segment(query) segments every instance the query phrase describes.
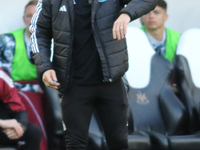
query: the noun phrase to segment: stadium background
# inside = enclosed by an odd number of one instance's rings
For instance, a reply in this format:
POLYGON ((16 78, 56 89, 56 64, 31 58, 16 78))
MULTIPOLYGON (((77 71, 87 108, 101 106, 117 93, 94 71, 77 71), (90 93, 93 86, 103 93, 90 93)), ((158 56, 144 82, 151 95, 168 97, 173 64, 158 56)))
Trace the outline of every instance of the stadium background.
MULTIPOLYGON (((169 18, 166 24, 166 26, 175 30, 181 33, 185 30, 189 28, 200 28, 200 20, 199 18, 200 14, 200 10, 199 8, 200 4, 200 0, 167 0, 168 4, 168 10, 169 18)), ((25 27, 25 26, 23 22, 22 17, 24 10, 24 8, 25 4, 30 0, 19 0, 21 1, 13 0, 0 0, 0 34, 8 32, 17 29, 25 27)), ((139 19, 129 24, 131 25, 129 26, 133 26, 140 27, 141 25, 139 19)))

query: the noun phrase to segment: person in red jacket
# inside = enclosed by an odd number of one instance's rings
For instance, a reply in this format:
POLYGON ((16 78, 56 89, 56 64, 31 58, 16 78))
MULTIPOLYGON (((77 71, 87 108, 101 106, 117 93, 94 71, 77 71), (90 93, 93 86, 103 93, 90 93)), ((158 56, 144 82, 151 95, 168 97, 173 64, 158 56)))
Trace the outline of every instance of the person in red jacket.
POLYGON ((0 146, 2 147, 13 146, 17 146, 21 150, 39 150, 39 147, 41 135, 39 127, 33 124, 28 123, 28 118, 25 106, 24 105, 19 97, 17 93, 17 90, 11 78, 0 68, 0 146))

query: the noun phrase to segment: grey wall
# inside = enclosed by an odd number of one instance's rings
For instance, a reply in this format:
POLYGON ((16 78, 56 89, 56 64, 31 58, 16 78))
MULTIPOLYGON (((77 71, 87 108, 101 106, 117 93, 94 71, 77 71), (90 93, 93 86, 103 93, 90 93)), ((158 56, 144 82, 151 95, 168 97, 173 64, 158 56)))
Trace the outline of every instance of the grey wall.
POLYGON ((23 23, 23 19, 22 19, 24 11, 24 8, 27 2, 28 4, 29 0, 0 0, 0 34, 3 33, 4 33, 17 29, 24 27, 25 27, 25 24, 23 23))
MULTIPOLYGON (((186 30, 190 28, 200 28, 200 0, 166 0, 168 3, 168 13, 169 17, 166 23, 166 27, 168 27, 177 31, 181 33, 186 30)), ((141 25, 139 20, 136 20, 129 25, 133 26, 140 27, 141 25)))
POLYGON ((166 21, 166 26, 176 30, 180 32, 182 32, 187 29, 192 28, 200 28, 200 0, 168 0, 169 6, 168 12, 169 14, 169 18, 167 22, 166 21))
MULTIPOLYGON (((166 26, 171 28, 181 33, 185 30, 189 28, 200 28, 200 0, 167 0, 169 6, 168 10, 169 18, 167 22, 166 21, 166 26)), ((4 33, 20 28, 25 27, 25 26, 22 19, 24 8, 24 7, 29 0, 0 0, 0 34, 4 33)), ((130 24, 132 26, 140 27, 140 23, 138 19, 130 24)))

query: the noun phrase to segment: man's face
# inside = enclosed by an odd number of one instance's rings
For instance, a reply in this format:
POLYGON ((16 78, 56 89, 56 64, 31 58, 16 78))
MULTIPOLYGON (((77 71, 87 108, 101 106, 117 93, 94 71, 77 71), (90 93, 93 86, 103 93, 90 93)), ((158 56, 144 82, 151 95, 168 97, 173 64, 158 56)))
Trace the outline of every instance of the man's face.
POLYGON ((24 23, 26 24, 26 28, 28 29, 31 22, 31 20, 33 16, 33 14, 34 14, 36 9, 36 5, 31 5, 27 6, 27 7, 25 11, 25 13, 23 17, 24 23))
POLYGON ((152 11, 145 15, 141 17, 141 22, 145 25, 147 29, 152 30, 158 29, 159 28, 164 27, 164 24, 168 17, 168 16, 165 9, 161 8, 163 7, 156 6, 156 8, 152 11))

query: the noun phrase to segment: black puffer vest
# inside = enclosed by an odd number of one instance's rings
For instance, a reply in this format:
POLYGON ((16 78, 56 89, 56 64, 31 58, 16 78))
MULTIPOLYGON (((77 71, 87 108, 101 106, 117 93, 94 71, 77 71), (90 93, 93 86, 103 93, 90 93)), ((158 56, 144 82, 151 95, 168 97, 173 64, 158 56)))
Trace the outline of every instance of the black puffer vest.
MULTIPOLYGON (((108 0, 104 2, 100 2, 97 0, 93 0, 91 6, 92 4, 92 14, 91 18, 92 24, 92 28, 98 52, 100 57, 102 70, 104 79, 102 80, 105 82, 112 82, 117 79, 124 75, 128 68, 128 56, 127 52, 126 39, 118 40, 113 39, 112 29, 114 23, 121 13, 126 13, 130 16, 132 20, 137 18, 154 8, 156 0, 108 0), (125 9, 121 2, 122 1, 128 1, 129 3, 125 9), (134 9, 133 5, 137 7, 141 7, 141 9, 134 9)), ((42 5, 42 9, 39 16, 37 23, 37 27, 36 34, 39 36, 44 36, 42 34, 49 34, 47 37, 48 39, 50 35, 54 40, 54 53, 52 65, 45 60, 42 61, 37 59, 47 59, 44 57, 45 53, 41 51, 44 49, 44 43, 38 42, 39 48, 41 52, 35 54, 34 58, 37 66, 38 71, 41 73, 49 69, 55 69, 57 77, 61 85, 59 90, 63 92, 69 87, 71 79, 72 74, 71 59, 73 48, 72 46, 73 40, 74 12, 73 8, 74 4, 74 0, 43 0, 42 5), (51 21, 51 26, 47 23, 51 21)), ((49 56, 49 53, 46 55, 49 56)))
MULTIPOLYGON (((122 8, 119 3, 119 1, 109 1, 102 3, 98 3, 98 1, 94 1, 92 4, 92 27, 95 39, 96 44, 100 57, 104 79, 104 82, 111 82, 120 77, 125 73, 128 68, 128 57, 127 52, 126 43, 125 39, 121 40, 114 40, 112 34, 112 29, 114 21, 119 17, 119 13, 122 8), (110 6, 112 6, 112 10, 110 6)), ((67 6, 67 13, 63 12, 59 12, 58 14, 53 17, 54 22, 53 23, 53 36, 55 44, 55 48, 53 62, 59 82, 64 83, 65 86, 68 85, 69 80, 71 80, 71 56, 72 52, 73 32, 74 17, 73 8, 73 1, 62 1, 60 5, 57 10, 62 6, 67 6), (58 38, 58 36, 62 37, 64 38, 58 38)))

